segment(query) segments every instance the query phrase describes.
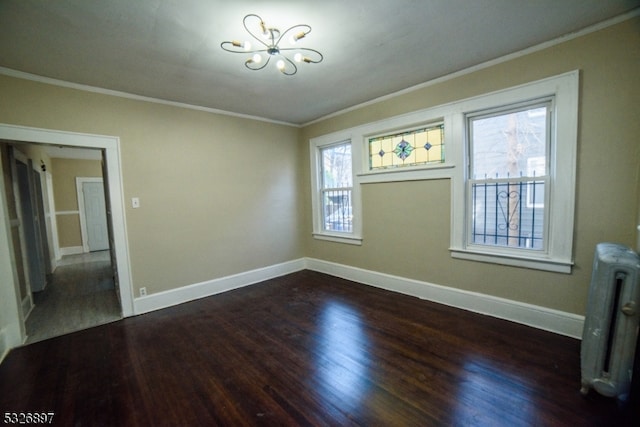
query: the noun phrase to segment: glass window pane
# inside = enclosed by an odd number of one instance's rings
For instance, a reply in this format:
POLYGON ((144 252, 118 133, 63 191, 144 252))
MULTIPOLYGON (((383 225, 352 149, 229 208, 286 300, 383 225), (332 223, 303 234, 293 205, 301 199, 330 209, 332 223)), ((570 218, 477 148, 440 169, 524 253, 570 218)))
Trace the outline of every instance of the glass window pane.
POLYGON ((379 169, 423 165, 444 162, 444 124, 437 124, 429 127, 375 137, 369 139, 369 163, 370 169, 379 169))
POLYGON ((351 195, 352 191, 352 167, 351 142, 329 146, 321 148, 322 173, 322 187, 321 191, 322 209, 322 227, 324 231, 351 233, 353 229, 352 223, 353 219, 351 195))
POLYGON ((323 228, 327 231, 352 232, 352 221, 353 219, 351 197, 351 190, 328 190, 323 192, 323 228))
POLYGON ((323 174, 322 179, 322 184, 323 188, 331 188, 352 187, 352 170, 351 147, 350 143, 336 145, 321 149, 322 169, 323 174))
POLYGON ((517 111, 512 111, 491 116, 471 119, 472 176, 476 179, 518 177, 524 176, 539 177, 547 175, 548 166, 547 162, 548 130, 548 105, 517 111))
POLYGON ((497 182, 486 181, 472 184, 471 189, 472 220, 471 229, 471 241, 475 244, 542 250, 544 243, 544 225, 545 221, 544 198, 545 181, 529 181, 497 182))

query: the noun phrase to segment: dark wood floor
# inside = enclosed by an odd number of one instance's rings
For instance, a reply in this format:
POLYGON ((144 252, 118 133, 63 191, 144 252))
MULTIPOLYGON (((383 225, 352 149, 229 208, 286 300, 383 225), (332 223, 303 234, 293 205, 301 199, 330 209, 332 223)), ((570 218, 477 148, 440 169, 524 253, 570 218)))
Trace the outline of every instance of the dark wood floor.
POLYGON ((198 425, 329 425, 398 426, 592 426, 635 425, 628 406, 592 393, 584 398, 580 393, 579 341, 508 322, 466 312, 309 271, 303 271, 235 291, 14 349, 0 366, 0 412, 54 411, 54 424, 123 426, 198 425))

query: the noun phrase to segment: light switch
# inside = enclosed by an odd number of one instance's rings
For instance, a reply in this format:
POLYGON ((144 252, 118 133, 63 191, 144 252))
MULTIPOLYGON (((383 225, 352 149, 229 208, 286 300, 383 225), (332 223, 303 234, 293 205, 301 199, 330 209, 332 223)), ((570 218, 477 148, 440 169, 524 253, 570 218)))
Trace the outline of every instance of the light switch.
POLYGON ((140 206, 140 201, 138 197, 134 197, 131 199, 132 203, 132 207, 135 208, 139 208, 140 206))

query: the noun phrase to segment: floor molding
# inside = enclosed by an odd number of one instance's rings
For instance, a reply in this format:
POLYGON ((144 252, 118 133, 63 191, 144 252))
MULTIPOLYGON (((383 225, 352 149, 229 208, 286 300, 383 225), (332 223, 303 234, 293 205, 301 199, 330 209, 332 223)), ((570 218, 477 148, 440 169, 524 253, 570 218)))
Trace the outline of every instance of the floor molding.
POLYGON ((21 303, 23 316, 25 321, 27 320, 34 307, 32 303, 32 298, 31 300, 30 294, 23 299, 21 303))
POLYGON ((70 247, 60 247, 60 254, 61 256, 72 255, 80 254, 84 253, 84 249, 83 246, 72 246, 70 247))
POLYGON ((0 330, 0 363, 2 363, 5 358, 9 353, 12 349, 18 346, 23 343, 20 336, 20 327, 17 323, 13 323, 8 325, 4 328, 0 330))
POLYGON ((311 270, 347 279, 359 283, 413 296, 430 301, 506 320, 581 340, 584 316, 511 300, 387 274, 312 258, 302 258, 279 264, 186 286, 134 299, 134 314, 142 314, 250 285, 305 269, 311 270))
POLYGON ((258 283, 267 280, 305 269, 305 263, 303 258, 274 265, 216 279, 211 280, 137 298, 134 299, 134 311, 136 315, 145 313, 224 292, 258 283))
POLYGON ((574 338, 581 339, 584 320, 584 316, 479 293, 462 290, 421 281, 405 278, 311 258, 306 258, 305 262, 306 268, 368 285, 393 291, 431 301, 502 319, 567 336, 574 338))
POLYGON ((10 347, 7 342, 6 336, 6 332, 4 330, 0 330, 0 364, 4 359, 9 351, 10 347))

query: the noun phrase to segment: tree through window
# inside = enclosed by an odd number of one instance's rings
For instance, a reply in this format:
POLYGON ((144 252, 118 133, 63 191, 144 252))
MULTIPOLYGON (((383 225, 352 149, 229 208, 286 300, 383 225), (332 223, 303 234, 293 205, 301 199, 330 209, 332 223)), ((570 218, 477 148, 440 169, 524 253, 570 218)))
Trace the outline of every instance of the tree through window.
POLYGON ((470 148, 470 175, 468 191, 469 198, 470 244, 476 244, 525 249, 542 250, 546 249, 546 237, 548 210, 545 194, 549 177, 549 146, 551 101, 544 101, 506 110, 483 112, 467 116, 470 148))
POLYGON ((351 233, 353 228, 352 195, 353 180, 352 171, 351 142, 324 147, 320 150, 322 185, 321 192, 323 229, 326 231, 351 233))

